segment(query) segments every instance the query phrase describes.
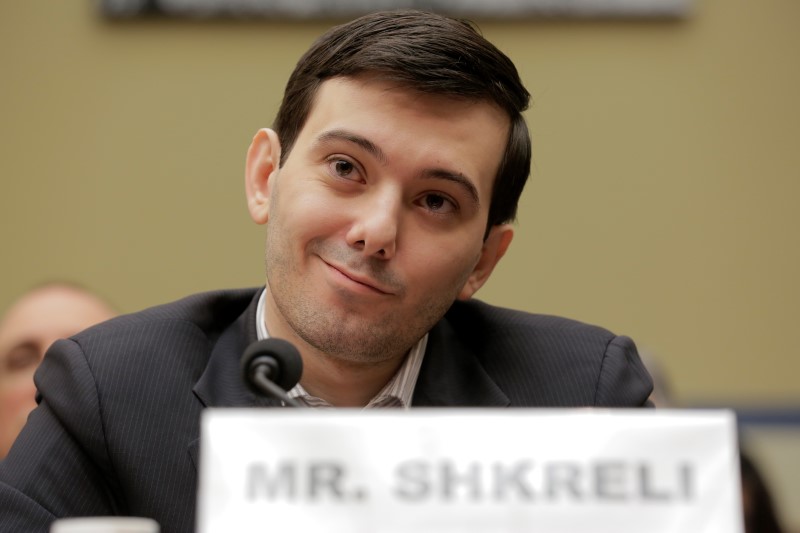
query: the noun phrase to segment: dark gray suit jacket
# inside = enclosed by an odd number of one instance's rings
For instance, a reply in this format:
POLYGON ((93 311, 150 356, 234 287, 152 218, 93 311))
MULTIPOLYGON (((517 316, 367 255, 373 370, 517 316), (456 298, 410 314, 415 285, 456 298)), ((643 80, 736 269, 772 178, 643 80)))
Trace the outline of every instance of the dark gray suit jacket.
MULTIPOLYGON (((193 531, 195 516, 200 412, 206 407, 271 405, 269 400, 255 398, 241 382, 238 360, 247 345, 256 340, 255 317, 258 289, 201 293, 179 301, 115 319, 53 344, 36 375, 40 403, 0 469, 0 531, 46 532, 53 519, 65 516, 106 515, 147 516, 159 522, 164 533, 193 531)), ((644 405, 653 385, 630 339, 616 336, 603 329, 560 318, 530 314, 498 308, 476 301, 455 303, 444 318, 432 329, 413 399, 413 406, 550 407, 598 406, 631 407, 644 405)))

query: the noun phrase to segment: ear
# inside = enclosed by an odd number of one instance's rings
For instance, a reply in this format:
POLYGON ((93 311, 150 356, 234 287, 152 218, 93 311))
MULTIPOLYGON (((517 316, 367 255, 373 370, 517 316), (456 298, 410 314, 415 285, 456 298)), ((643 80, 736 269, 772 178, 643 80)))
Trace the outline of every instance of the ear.
POLYGON ((268 220, 270 192, 274 184, 274 179, 279 169, 281 149, 277 134, 272 129, 262 128, 256 133, 247 152, 245 174, 245 185, 248 207, 252 220, 258 224, 265 224, 268 220))
POLYGON ((485 283, 489 278, 496 265, 506 252, 513 238, 513 228, 508 224, 499 225, 493 226, 484 242, 480 257, 473 271, 458 296, 458 300, 467 300, 473 296, 485 283))

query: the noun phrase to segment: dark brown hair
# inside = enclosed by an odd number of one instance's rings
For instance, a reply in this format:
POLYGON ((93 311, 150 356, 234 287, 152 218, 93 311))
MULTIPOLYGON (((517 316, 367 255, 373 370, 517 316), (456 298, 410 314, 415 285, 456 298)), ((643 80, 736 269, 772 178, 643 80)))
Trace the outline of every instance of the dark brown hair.
POLYGON ((512 61, 481 35, 470 23, 423 11, 408 10, 373 13, 333 28, 319 38, 301 58, 289 79, 274 126, 283 147, 281 161, 283 165, 309 115, 317 90, 325 80, 336 77, 350 77, 366 73, 375 74, 382 80, 396 83, 420 92, 493 102, 508 113, 511 125, 504 156, 494 183, 487 228, 514 220, 518 202, 529 173, 531 156, 531 145, 527 126, 521 114, 527 108, 530 95, 523 85, 512 61))
POLYGON ((782 533, 783 531, 773 499, 772 495, 764 478, 755 462, 745 452, 740 452, 740 468, 745 528, 745 533, 782 533))

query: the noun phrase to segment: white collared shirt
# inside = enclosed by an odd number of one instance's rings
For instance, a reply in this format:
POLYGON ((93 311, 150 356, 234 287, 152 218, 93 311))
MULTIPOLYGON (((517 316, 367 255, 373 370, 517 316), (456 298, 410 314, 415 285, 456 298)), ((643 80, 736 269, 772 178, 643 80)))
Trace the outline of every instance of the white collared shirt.
MULTIPOLYGON (((428 334, 426 333, 411 349, 401 366, 389 382, 368 403, 364 408, 395 407, 409 408, 427 344, 428 334)), ((289 396, 310 407, 335 407, 325 400, 311 395, 299 383, 288 392, 289 396)), ((269 338, 265 320, 265 310, 266 288, 262 292, 258 302, 256 318, 257 338, 261 340, 269 338)))

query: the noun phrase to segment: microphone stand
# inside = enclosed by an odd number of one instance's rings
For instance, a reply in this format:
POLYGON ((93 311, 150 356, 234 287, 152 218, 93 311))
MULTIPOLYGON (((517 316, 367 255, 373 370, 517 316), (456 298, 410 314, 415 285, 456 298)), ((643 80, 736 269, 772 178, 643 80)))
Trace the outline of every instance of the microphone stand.
POLYGON ((258 365, 252 373, 252 380, 265 395, 281 400, 287 406, 298 408, 304 408, 305 406, 301 404, 291 397, 280 387, 268 378, 267 375, 269 368, 267 365, 258 365))

